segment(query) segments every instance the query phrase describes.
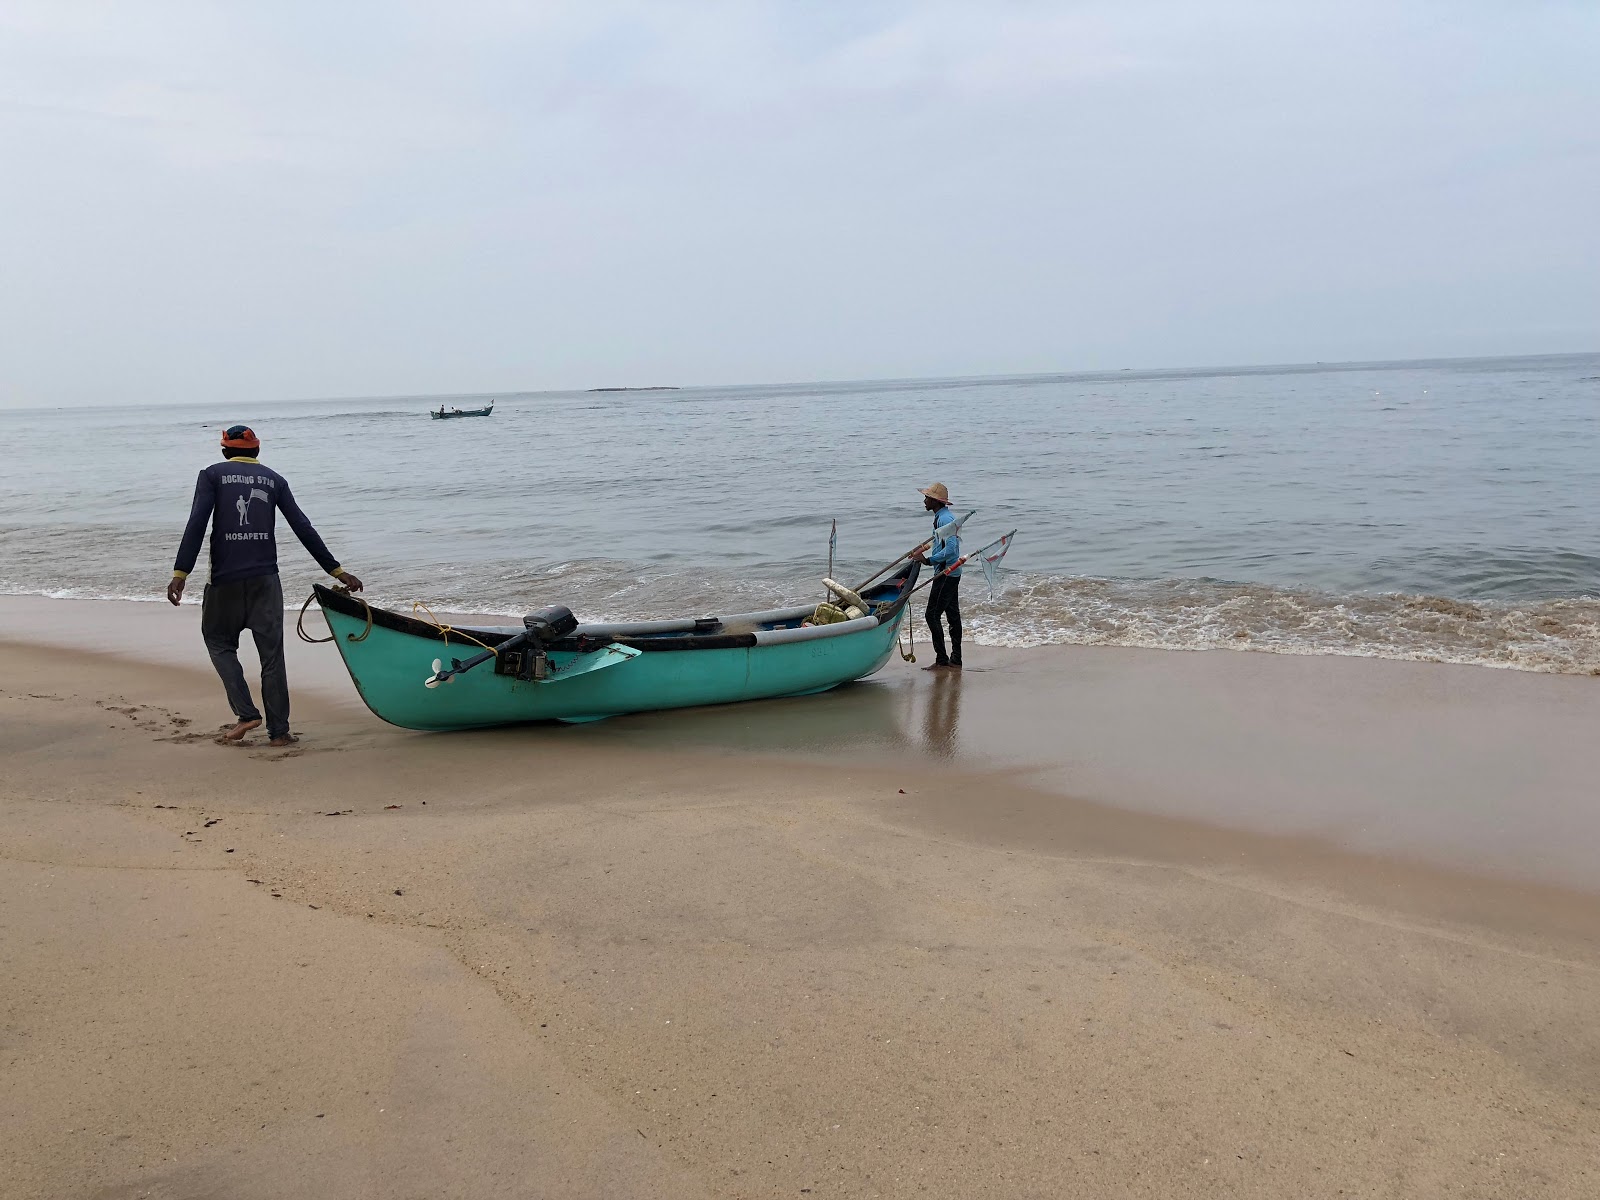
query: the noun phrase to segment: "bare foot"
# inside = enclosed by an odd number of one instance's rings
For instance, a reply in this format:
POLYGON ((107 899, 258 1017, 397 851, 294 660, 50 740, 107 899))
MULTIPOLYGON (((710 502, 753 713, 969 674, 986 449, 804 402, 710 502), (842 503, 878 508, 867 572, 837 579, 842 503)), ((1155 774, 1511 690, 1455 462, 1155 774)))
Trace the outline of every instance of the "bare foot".
POLYGON ((241 741, 247 733, 259 727, 262 723, 260 719, 241 721, 227 728, 220 740, 234 742, 241 741))
POLYGON ((951 664, 947 663, 941 663, 937 662, 921 668, 926 671, 942 671, 950 668, 951 664))
POLYGON ((270 739, 268 745, 275 748, 281 748, 296 744, 299 740, 297 736, 291 733, 287 733, 278 737, 270 739))

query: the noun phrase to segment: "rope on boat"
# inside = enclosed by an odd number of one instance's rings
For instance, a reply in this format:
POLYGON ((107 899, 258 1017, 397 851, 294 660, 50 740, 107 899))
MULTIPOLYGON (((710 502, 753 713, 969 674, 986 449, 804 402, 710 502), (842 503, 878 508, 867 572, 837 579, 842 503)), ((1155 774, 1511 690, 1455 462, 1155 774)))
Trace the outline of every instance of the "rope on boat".
MULTIPOLYGON (((474 644, 498 656, 497 649, 460 630, 440 621, 424 602, 414 601, 413 606, 413 617, 420 613, 426 613, 428 619, 439 631, 443 641, 448 647, 450 635, 454 633, 460 639, 474 644)), ((313 644, 320 644, 334 641, 334 634, 324 638, 311 637, 304 629, 304 618, 311 602, 316 598, 313 591, 302 605, 296 624, 297 635, 302 641, 313 644)), ((365 626, 360 634, 347 634, 347 640, 353 643, 363 642, 370 634, 374 624, 371 606, 362 596, 355 595, 362 605, 365 613, 365 626)), ((339 591, 352 596, 348 589, 335 587, 339 591)))
POLYGON ((307 597, 300 610, 296 626, 297 637, 304 642, 315 644, 330 642, 335 639, 331 632, 327 638, 315 638, 308 635, 304 629, 303 622, 310 603, 316 598, 314 592, 307 597))
POLYGON ((909 601, 906 604, 905 619, 909 627, 906 648, 901 648, 899 638, 897 633, 895 644, 904 662, 916 663, 914 647, 915 620, 910 611, 909 601))
POLYGON ((440 632, 444 642, 448 646, 450 633, 454 633, 460 638, 477 645, 498 657, 499 650, 462 631, 440 621, 432 611, 423 601, 413 601, 413 616, 416 617, 419 612, 426 613, 429 620, 440 632))
MULTIPOLYGON (((334 641, 334 636, 331 632, 327 638, 312 637, 304 630, 303 621, 310 604, 315 597, 315 592, 309 594, 302 606, 297 620, 296 631, 300 640, 314 645, 334 641)), ((371 633, 373 626, 373 617, 371 607, 363 596, 355 596, 363 605, 366 620, 364 630, 359 634, 347 634, 347 640, 353 643, 364 641, 371 633)), ((348 590, 342 587, 334 588, 348 595, 353 595, 348 590)))

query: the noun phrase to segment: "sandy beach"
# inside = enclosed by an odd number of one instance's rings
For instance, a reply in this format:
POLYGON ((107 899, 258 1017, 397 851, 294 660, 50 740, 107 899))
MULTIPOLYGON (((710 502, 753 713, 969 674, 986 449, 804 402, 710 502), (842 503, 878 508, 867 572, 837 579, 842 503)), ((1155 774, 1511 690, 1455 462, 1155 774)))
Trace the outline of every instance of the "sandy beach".
POLYGON ((1600 1200, 1600 261, 1598 4, 911 4, 71 4, 16 0, 0 7, 5 466, 0 472, 0 1200, 1600 1200))
POLYGON ((329 647, 294 646, 297 748, 220 748, 210 739, 226 714, 187 609, 8 599, 0 610, 0 955, 4 956, 0 1194, 19 1197, 538 1196, 1592 1196, 1600 1185, 1600 869, 1594 865, 1600 679, 1373 660, 1084 648, 976 655, 965 679, 934 678, 895 662, 877 681, 818 698, 564 727, 421 736, 386 727, 360 708, 329 647))

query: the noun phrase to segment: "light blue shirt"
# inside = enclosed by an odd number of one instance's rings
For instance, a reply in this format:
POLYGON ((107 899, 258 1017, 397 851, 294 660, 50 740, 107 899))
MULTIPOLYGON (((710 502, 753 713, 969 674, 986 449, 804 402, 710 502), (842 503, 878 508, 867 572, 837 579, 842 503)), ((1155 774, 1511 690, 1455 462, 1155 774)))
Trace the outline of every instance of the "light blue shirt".
MULTIPOLYGON (((936 540, 928 556, 930 562, 937 571, 942 571, 958 561, 961 555, 959 534, 948 537, 942 544, 936 540)), ((948 506, 942 506, 934 514, 934 532, 957 519, 948 506)), ((958 568, 950 573, 950 577, 959 578, 962 570, 958 568)))

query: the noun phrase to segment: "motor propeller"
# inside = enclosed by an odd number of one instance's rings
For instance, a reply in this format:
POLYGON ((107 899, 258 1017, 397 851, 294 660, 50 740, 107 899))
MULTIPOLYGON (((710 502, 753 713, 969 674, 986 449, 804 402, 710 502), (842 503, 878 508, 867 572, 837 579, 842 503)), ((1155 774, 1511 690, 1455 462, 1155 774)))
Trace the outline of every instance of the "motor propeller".
POLYGON ((451 670, 445 671, 441 659, 434 659, 431 665, 433 674, 424 680, 424 686, 430 689, 436 688, 441 684, 453 682, 455 677, 465 667, 459 659, 451 659, 451 670))
POLYGON ((519 647, 533 639, 532 632, 526 632, 508 639, 495 649, 486 649, 466 660, 451 658, 449 669, 444 669, 441 659, 435 659, 432 664, 433 674, 424 680, 424 686, 431 689, 445 683, 453 682, 456 676, 485 662, 495 659, 499 654, 519 647))

